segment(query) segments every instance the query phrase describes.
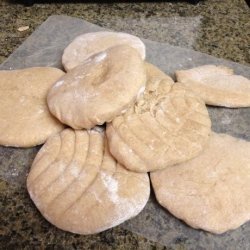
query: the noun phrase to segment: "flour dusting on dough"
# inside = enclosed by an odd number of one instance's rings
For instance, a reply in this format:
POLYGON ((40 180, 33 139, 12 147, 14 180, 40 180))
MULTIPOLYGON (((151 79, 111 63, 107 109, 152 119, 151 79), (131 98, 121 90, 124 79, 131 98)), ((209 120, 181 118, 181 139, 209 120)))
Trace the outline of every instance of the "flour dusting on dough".
POLYGON ((110 198, 113 203, 117 203, 118 202, 120 198, 117 193, 118 189, 118 184, 117 180, 116 180, 111 176, 105 173, 106 172, 101 172, 101 177, 105 186, 107 189, 109 193, 110 198))
POLYGON ((56 88, 62 85, 64 82, 63 80, 56 82, 54 86, 52 87, 56 88))
POLYGON ((127 107, 125 110, 124 108, 121 112, 121 114, 125 114, 128 109, 127 107))
POLYGON ((73 177, 77 178, 79 175, 79 169, 77 165, 76 164, 72 164, 70 167, 70 172, 73 177))
MULTIPOLYGON (((101 178, 103 181, 104 185, 107 189, 110 199, 115 205, 116 208, 114 210, 115 215, 114 216, 114 220, 111 224, 112 227, 122 223, 126 220, 126 214, 130 214, 132 218, 133 217, 139 213, 145 205, 145 198, 136 196, 132 198, 125 198, 118 195, 118 181, 115 179, 110 175, 105 173, 106 172, 101 172, 101 178)), ((138 183, 142 188, 146 186, 144 182, 138 182, 138 183)), ((110 227, 110 225, 103 226, 103 230, 110 227)))
POLYGON ((98 54, 95 58, 95 62, 100 62, 104 60, 106 58, 107 54, 106 52, 102 52, 98 54))
POLYGON ((138 94, 137 95, 137 100, 142 96, 145 90, 145 86, 142 86, 139 90, 138 94))

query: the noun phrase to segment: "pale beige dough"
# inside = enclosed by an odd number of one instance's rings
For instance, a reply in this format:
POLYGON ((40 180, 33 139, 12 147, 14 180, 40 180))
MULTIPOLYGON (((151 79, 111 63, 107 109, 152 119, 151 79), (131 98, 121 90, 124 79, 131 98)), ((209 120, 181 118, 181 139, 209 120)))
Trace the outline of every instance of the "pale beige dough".
POLYGON ((204 148, 209 137, 211 124, 206 107, 203 101, 184 88, 179 84, 175 84, 171 78, 158 70, 153 65, 147 64, 146 68, 148 80, 146 86, 145 92, 138 100, 135 106, 123 115, 115 118, 112 122, 107 125, 107 135, 111 153, 122 164, 128 169, 138 172, 146 172, 161 169, 190 159, 198 155, 204 148))
POLYGON ((18 70, 4 70, 0 71, 0 145, 16 147, 30 147, 44 143, 47 138, 53 134, 61 131, 64 127, 59 121, 50 114, 46 100, 47 92, 54 83, 59 78, 64 75, 64 72, 56 68, 44 67, 35 67, 33 68, 29 68, 18 70))
POLYGON ((128 171, 121 165, 116 162, 114 158, 110 155, 105 135, 99 128, 89 130, 75 130, 67 129, 56 135, 50 138, 38 153, 33 163, 27 179, 27 187, 31 198, 43 216, 51 223, 63 230, 81 234, 94 234, 115 226, 137 215, 144 207, 148 200, 150 192, 149 178, 147 174, 141 174, 128 171))
POLYGON ((132 47, 138 51, 143 60, 145 59, 145 46, 143 42, 137 37, 126 33, 116 32, 103 32, 96 32, 83 34, 75 38, 65 49, 62 58, 62 63, 67 72, 80 64, 86 59, 95 54, 117 45, 127 45, 132 47))
POLYGON ((88 59, 83 63, 66 74, 53 86, 48 95, 48 103, 50 110, 59 120, 75 129, 79 129, 84 128, 88 129, 111 120, 121 113, 134 103, 137 95, 141 88, 145 87, 146 75, 143 61, 136 50, 126 45, 122 45, 108 49, 93 56, 88 59))
POLYGON ((150 175, 156 197, 159 203, 178 218, 184 221, 189 225, 195 228, 199 228, 213 233, 220 234, 232 229, 235 229, 250 219, 250 142, 235 138, 229 135, 212 133, 208 145, 200 155, 190 161, 158 171, 151 173, 150 175))
POLYGON ((176 71, 176 75, 177 81, 181 83, 185 86, 190 89, 202 98, 206 103, 206 104, 218 106, 223 106, 231 108, 244 107, 250 107, 250 80, 242 76, 233 74, 233 70, 223 66, 207 65, 198 67, 187 70, 182 70, 176 71))

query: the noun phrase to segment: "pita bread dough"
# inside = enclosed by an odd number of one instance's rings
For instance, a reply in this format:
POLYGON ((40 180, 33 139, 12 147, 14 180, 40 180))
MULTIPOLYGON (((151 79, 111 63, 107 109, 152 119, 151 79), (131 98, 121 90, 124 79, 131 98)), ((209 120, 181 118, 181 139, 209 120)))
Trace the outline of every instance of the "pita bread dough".
POLYGON ((83 63, 66 74, 53 86, 48 95, 48 104, 51 112, 62 122, 76 129, 86 128, 89 129, 96 125, 100 125, 108 121, 119 115, 131 105, 134 104, 137 95, 141 88, 145 87, 146 77, 144 64, 137 51, 130 47, 123 45, 114 47, 95 55, 88 59, 83 63))
POLYGON ((49 112, 46 101, 47 92, 57 79, 65 73, 57 68, 43 67, 35 67, 19 70, 13 70, 9 71, 5 70, 0 71, 0 133, 0 145, 16 147, 30 147, 44 143, 44 142, 49 136, 62 130, 64 126, 56 119, 49 112))
POLYGON ((212 133, 208 145, 200 155, 190 161, 159 171, 154 172, 150 174, 151 179, 156 196, 159 203, 177 217, 184 221, 189 225, 195 228, 199 228, 214 233, 219 234, 238 227, 250 219, 250 142, 235 138, 228 135, 212 133))
POLYGON ((180 70, 176 72, 177 81, 183 84, 194 92, 202 98, 206 103, 210 105, 221 106, 232 108, 243 107, 250 107, 250 80, 242 76, 233 74, 233 70, 222 66, 208 65, 202 66, 187 70, 180 70))
POLYGON ((173 84, 173 80, 162 72, 157 72, 154 66, 147 64, 147 71, 148 79, 145 92, 137 102, 134 108, 125 114, 115 118, 112 122, 107 125, 107 135, 111 153, 116 159, 128 169, 137 172, 146 172, 161 169, 190 159, 198 155, 204 148, 209 137, 211 124, 206 107, 204 102, 185 89, 179 84, 173 84))
POLYGON ((111 47, 119 45, 127 45, 132 47, 138 51, 140 55, 143 60, 145 59, 145 46, 143 42, 137 37, 126 33, 116 32, 95 32, 91 33, 87 33, 79 36, 74 39, 65 49, 62 58, 62 63, 67 72, 80 64, 85 60, 91 56, 95 54, 105 50, 111 47))
POLYGON ((80 234, 94 234, 115 226, 137 215, 145 206, 149 197, 150 191, 149 179, 147 174, 141 174, 128 171, 114 160, 114 158, 109 153, 104 132, 97 129, 87 131, 83 130, 73 131, 75 130, 67 129, 57 135, 50 138, 38 153, 32 165, 27 181, 27 185, 28 191, 33 201, 44 217, 50 222, 62 230, 80 234))

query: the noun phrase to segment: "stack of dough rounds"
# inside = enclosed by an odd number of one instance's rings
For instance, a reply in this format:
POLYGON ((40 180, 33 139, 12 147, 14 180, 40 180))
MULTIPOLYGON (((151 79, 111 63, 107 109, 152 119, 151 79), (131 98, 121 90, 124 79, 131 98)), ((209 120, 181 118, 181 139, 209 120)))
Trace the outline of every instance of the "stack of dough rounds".
POLYGON ((238 227, 250 219, 250 142, 235 138, 229 135, 212 133, 208 145, 200 155, 190 161, 158 171, 151 173, 150 175, 153 187, 158 201, 161 205, 169 210, 172 214, 181 219, 194 228, 200 228, 204 230, 219 234, 238 227))
POLYGON ((206 65, 187 70, 176 70, 177 83, 155 66, 144 61, 145 57, 145 46, 139 38, 125 33, 105 32, 98 32, 80 35, 64 50, 62 61, 67 73, 55 68, 44 67, 10 71, 0 71, 0 145, 27 147, 45 143, 36 156, 27 179, 27 188, 31 198, 43 216, 51 223, 61 229, 80 234, 91 234, 100 232, 120 224, 140 213, 149 199, 150 191, 149 172, 158 202, 175 216, 195 228, 199 228, 215 233, 221 233, 238 227, 250 219, 250 143, 227 135, 211 133, 211 123, 205 103, 230 107, 243 107, 250 106, 250 84, 248 79, 234 75, 232 70, 222 66, 206 65), (71 127, 65 129, 63 123, 71 127), (106 127, 96 126, 106 124, 106 127))
POLYGON ((176 71, 176 75, 177 81, 181 83, 191 90, 203 99, 207 104, 211 105, 222 106, 231 108, 244 107, 250 107, 250 80, 242 76, 233 74, 233 70, 223 66, 207 65, 198 67, 187 70, 180 70, 176 71))
POLYGON ((16 147, 30 147, 44 143, 48 137, 62 130, 64 127, 59 121, 50 114, 46 101, 46 98, 48 91, 57 79, 64 75, 64 72, 58 69, 49 67, 33 67, 35 68, 30 68, 18 70, 4 70, 0 71, 0 133, 0 144, 2 145, 16 147))
POLYGON ((149 197, 150 191, 149 178, 147 174, 130 172, 121 165, 110 155, 105 135, 98 127, 89 131, 83 130, 76 131, 68 129, 49 139, 36 156, 27 179, 27 185, 28 191, 32 199, 44 217, 50 222, 59 228, 75 233, 82 234, 91 234, 99 232, 115 226, 137 215, 145 206, 149 197))
POLYGON ((48 95, 48 103, 50 110, 59 120, 75 129, 79 129, 84 128, 89 129, 97 125, 101 125, 106 122, 110 121, 123 112, 131 105, 134 104, 137 95, 144 86, 146 81, 146 75, 144 67, 144 63, 139 54, 135 49, 126 45, 120 45, 108 49, 105 51, 98 53, 87 59, 80 65, 71 70, 56 83, 50 91, 48 95))
POLYGON ((147 81, 145 93, 137 102, 133 110, 121 116, 115 118, 111 123, 107 125, 107 134, 109 142, 110 150, 114 157, 128 169, 137 172, 147 172, 165 168, 172 165, 188 160, 198 155, 206 145, 211 129, 211 124, 207 110, 203 101, 184 88, 179 84, 173 84, 172 79, 148 63, 146 66, 147 72, 147 81))
POLYGON ((145 46, 143 42, 137 37, 126 33, 116 32, 109 32, 103 31, 105 32, 99 32, 87 33, 79 36, 74 39, 65 49, 62 58, 62 63, 67 72, 80 64, 86 59, 95 54, 105 50, 111 47, 119 45, 127 45, 132 47, 138 51, 140 55, 143 60, 145 59, 145 46))

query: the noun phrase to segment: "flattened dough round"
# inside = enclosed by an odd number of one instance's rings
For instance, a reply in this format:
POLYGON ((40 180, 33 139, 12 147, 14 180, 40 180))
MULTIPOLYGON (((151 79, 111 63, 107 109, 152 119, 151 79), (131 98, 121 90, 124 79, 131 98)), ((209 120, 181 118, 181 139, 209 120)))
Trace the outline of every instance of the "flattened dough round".
POLYGON ((106 138, 103 132, 97 129, 89 130, 76 130, 66 129, 59 134, 50 138, 38 153, 33 163, 27 179, 27 185, 28 191, 33 201, 44 217, 50 222, 61 229, 75 233, 82 234, 94 234, 115 226, 137 215, 145 206, 149 197, 150 191, 149 179, 147 174, 141 174, 128 171, 114 160, 108 150, 106 138))
POLYGON ((122 112, 135 102, 136 97, 141 88, 145 86, 146 79, 146 75, 143 61, 136 50, 126 45, 122 45, 108 49, 93 56, 88 59, 83 63, 66 74, 53 86, 48 95, 48 103, 50 110, 59 120, 75 129, 79 129, 84 128, 88 129, 111 120, 122 112))
POLYGON ((184 221, 190 226, 219 234, 238 227, 250 219, 250 142, 235 138, 228 135, 212 133, 208 145, 200 155, 190 161, 162 170, 151 173, 150 175, 153 186, 158 202, 178 218, 184 221))
POLYGON ((204 100, 206 104, 218 106, 222 106, 231 108, 244 107, 250 107, 250 80, 242 76, 233 74, 233 70, 223 66, 207 65, 198 67, 187 70, 180 70, 176 72, 177 81, 183 84, 194 92, 204 100))
POLYGON ((143 42, 137 37, 126 33, 116 32, 95 32, 91 33, 87 33, 79 36, 74 39, 65 49, 62 58, 62 63, 66 71, 68 71, 72 69, 80 64, 85 60, 91 56, 95 54, 105 50, 111 47, 119 45, 127 45, 132 47, 138 51, 140 55, 143 60, 145 59, 145 46, 143 42))
POLYGON ((49 136, 62 130, 64 127, 61 123, 50 114, 46 100, 47 92, 57 79, 64 75, 64 72, 58 69, 49 67, 35 67, 26 69, 6 71, 8 70, 0 71, 0 145, 18 147, 30 147, 44 143, 49 136))
POLYGON ((107 135, 111 153, 123 165, 130 170, 138 172, 146 172, 160 169, 185 161, 194 157, 202 151, 209 137, 211 124, 207 110, 203 101, 195 96, 189 91, 185 89, 179 84, 173 84, 173 82, 167 75, 156 77, 154 68, 151 66, 147 68, 148 81, 144 95, 140 98, 135 106, 133 111, 128 112, 122 116, 115 118, 112 122, 107 125, 107 135))

